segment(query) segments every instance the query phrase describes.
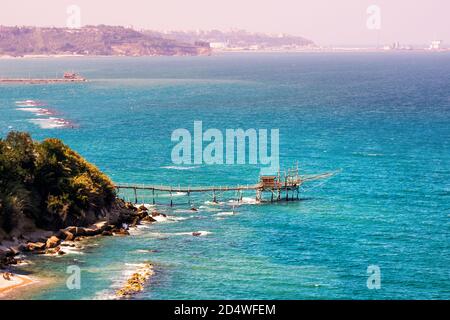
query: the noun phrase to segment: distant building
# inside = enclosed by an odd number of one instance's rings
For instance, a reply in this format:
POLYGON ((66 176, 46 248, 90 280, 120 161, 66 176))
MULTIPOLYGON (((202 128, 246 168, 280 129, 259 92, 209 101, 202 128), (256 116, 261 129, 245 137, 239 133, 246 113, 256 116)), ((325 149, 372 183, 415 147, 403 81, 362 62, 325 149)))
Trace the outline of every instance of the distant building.
POLYGON ((227 43, 223 42, 210 42, 210 48, 215 49, 223 49, 228 47, 227 43))
POLYGON ((432 50, 438 50, 442 49, 442 40, 433 40, 430 45, 429 49, 432 50))

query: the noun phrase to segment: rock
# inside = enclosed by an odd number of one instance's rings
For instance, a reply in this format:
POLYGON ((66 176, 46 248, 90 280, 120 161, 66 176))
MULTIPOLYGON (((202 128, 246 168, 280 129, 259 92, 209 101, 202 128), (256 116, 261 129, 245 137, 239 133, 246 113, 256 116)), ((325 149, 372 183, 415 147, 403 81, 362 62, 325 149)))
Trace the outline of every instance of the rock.
POLYGON ((99 229, 84 228, 83 231, 84 231, 83 235, 88 236, 94 236, 100 234, 102 231, 99 229))
POLYGON ((68 227, 64 229, 63 230, 68 232, 74 235, 75 236, 79 235, 78 234, 77 229, 79 228, 72 226, 70 227, 68 227))
POLYGON ((141 222, 145 222, 150 223, 156 222, 156 221, 153 217, 149 216, 144 217, 141 221, 141 222))
POLYGON ((136 273, 135 273, 128 279, 123 288, 117 291, 116 294, 117 296, 122 298, 126 297, 130 297, 133 295, 143 291, 145 285, 148 281, 154 274, 153 267, 150 263, 146 263, 143 267, 139 268, 136 273))
POLYGON ((102 236, 113 236, 113 233, 110 231, 106 231, 106 230, 102 232, 102 236))
POLYGON ((35 252, 44 250, 46 246, 46 243, 40 242, 35 242, 37 243, 28 242, 26 246, 25 251, 31 252, 35 252))
POLYGON ((6 257, 13 257, 20 253, 19 248, 14 247, 10 247, 6 252, 6 257))
POLYGON ((193 207, 189 210, 193 211, 197 211, 199 210, 194 207, 193 207))
POLYGON ((56 254, 60 252, 61 248, 58 246, 56 247, 47 249, 45 252, 47 254, 56 254))
POLYGON ((48 249, 57 247, 61 242, 61 241, 58 237, 54 236, 53 236, 49 238, 46 243, 46 248, 48 249))
POLYGON ((164 214, 157 211, 153 211, 151 214, 152 217, 161 216, 166 217, 168 216, 164 214))
POLYGON ((114 229, 116 227, 113 225, 108 225, 104 227, 103 230, 104 231, 110 231, 114 229))
POLYGON ((112 231, 115 235, 129 235, 129 233, 126 229, 122 228, 118 229, 120 228, 117 228, 112 231))
MULTIPOLYGON (((140 218, 138 217, 136 217, 133 221, 131 225, 131 227, 136 227, 136 225, 138 225, 140 221, 140 218)), ((146 212, 145 214, 147 214, 146 212)))
POLYGON ((203 234, 200 232, 193 232, 192 235, 195 236, 200 236, 203 234))
POLYGON ((75 237, 73 233, 70 232, 65 230, 61 230, 61 235, 65 241, 73 241, 74 237, 75 237))
POLYGON ((126 202, 125 204, 125 208, 133 211, 137 211, 137 208, 130 202, 126 202))
POLYGON ((144 205, 142 205, 138 207, 138 210, 141 211, 148 211, 147 207, 144 205))
POLYGON ((64 247, 76 247, 75 243, 72 241, 68 241, 70 242, 65 242, 61 243, 61 246, 64 247))
POLYGON ((61 250, 59 252, 58 250, 58 255, 63 255, 67 253, 61 250))

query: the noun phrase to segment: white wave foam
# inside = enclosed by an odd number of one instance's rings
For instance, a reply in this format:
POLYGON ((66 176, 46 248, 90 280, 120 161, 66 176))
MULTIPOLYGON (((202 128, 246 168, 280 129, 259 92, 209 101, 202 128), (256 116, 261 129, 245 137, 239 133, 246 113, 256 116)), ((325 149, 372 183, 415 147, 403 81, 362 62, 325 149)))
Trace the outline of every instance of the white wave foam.
POLYGON ((209 231, 194 231, 192 232, 183 232, 165 233, 158 233, 160 232, 149 233, 149 235, 159 238, 163 237, 176 236, 205 236, 213 233, 209 231))
POLYGON ((144 203, 140 204, 135 204, 134 207, 137 208, 138 208, 143 205, 143 207, 144 205, 146 209, 151 211, 151 210, 155 209, 156 205, 144 203))
POLYGON ((15 101, 15 103, 17 106, 30 107, 44 106, 46 105, 42 103, 34 100, 24 100, 22 101, 15 101))
POLYGON ((216 212, 221 210, 220 208, 205 206, 203 206, 203 205, 199 207, 200 210, 210 212, 216 212))
POLYGON ((224 202, 219 202, 209 201, 206 201, 203 203, 207 205, 220 206, 224 204, 224 202))
POLYGON ((360 152, 354 152, 351 154, 362 156, 373 157, 377 157, 384 156, 384 154, 380 153, 376 153, 360 152))
POLYGON ((160 168, 166 169, 175 170, 191 170, 199 168, 199 166, 164 166, 160 168))
POLYGON ((177 209, 172 212, 177 213, 190 213, 197 212, 196 210, 186 209, 177 209))
POLYGON ((60 118, 55 118, 52 117, 48 118, 31 119, 28 121, 39 126, 43 129, 50 129, 61 128, 66 127, 70 125, 70 122, 64 119, 60 118))
POLYGON ((32 107, 29 107, 25 108, 16 108, 16 110, 18 110, 26 112, 30 112, 36 115, 41 116, 46 116, 53 115, 54 113, 47 109, 43 108, 32 107))
POLYGON ((260 204, 260 201, 258 201, 254 198, 250 197, 243 197, 241 201, 238 202, 237 200, 229 200, 228 203, 229 205, 238 206, 245 204, 248 205, 260 204))
POLYGON ((168 216, 159 215, 157 216, 152 216, 153 220, 154 219, 158 222, 162 223, 166 223, 182 221, 187 219, 186 217, 182 217, 168 216))
POLYGON ((226 216, 235 215, 235 212, 231 211, 227 211, 229 212, 220 212, 214 215, 217 216, 226 216))
POLYGON ((170 193, 165 193, 159 194, 155 197, 158 198, 164 198, 177 197, 184 196, 188 193, 180 192, 174 192, 174 194, 173 192, 171 196, 170 193))

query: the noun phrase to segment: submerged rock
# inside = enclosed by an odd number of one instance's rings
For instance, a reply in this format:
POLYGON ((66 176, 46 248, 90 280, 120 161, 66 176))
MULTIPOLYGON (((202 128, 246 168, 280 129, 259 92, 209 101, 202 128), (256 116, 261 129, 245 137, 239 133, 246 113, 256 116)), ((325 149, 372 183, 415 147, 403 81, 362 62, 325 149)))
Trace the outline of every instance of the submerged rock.
POLYGON ((142 205, 138 207, 138 210, 143 211, 148 211, 147 207, 144 205, 142 205))
POLYGON ((140 221, 142 222, 144 222, 151 223, 158 221, 153 218, 154 217, 149 216, 147 216, 140 221))
POLYGON ((120 298, 128 298, 144 290, 144 286, 148 281, 154 274, 153 265, 149 263, 145 263, 142 267, 137 270, 126 282, 122 289, 118 290, 115 294, 120 298))
POLYGON ((151 214, 152 217, 163 216, 161 217, 166 217, 168 216, 164 214, 157 211, 153 211, 151 214))

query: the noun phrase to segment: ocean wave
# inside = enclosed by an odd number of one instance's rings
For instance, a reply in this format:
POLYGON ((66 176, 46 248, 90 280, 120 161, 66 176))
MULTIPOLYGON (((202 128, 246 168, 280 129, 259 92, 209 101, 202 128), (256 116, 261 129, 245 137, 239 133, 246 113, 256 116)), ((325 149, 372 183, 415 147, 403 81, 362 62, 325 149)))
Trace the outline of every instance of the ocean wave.
POLYGON ((219 208, 215 207, 203 206, 203 205, 199 207, 200 210, 210 212, 216 212, 222 210, 219 208))
POLYGON ((179 197, 184 196, 187 194, 184 192, 173 192, 172 195, 170 193, 166 192, 164 193, 155 195, 155 198, 162 198, 179 197))
POLYGON ((220 212, 214 215, 217 216, 229 216, 237 214, 233 211, 228 211, 226 212, 220 212))
POLYGON ((157 252, 157 250, 151 249, 138 249, 132 252, 135 253, 142 254, 147 253, 153 253, 157 252))
POLYGON ((360 152, 353 152, 352 154, 354 155, 368 157, 380 157, 385 155, 381 153, 376 153, 360 152))
POLYGON ((32 100, 22 100, 20 101, 15 101, 15 103, 17 106, 30 107, 37 107, 43 106, 47 105, 43 103, 38 101, 32 100))
POLYGON ((27 112, 30 112, 38 116, 48 116, 56 114, 48 109, 33 107, 27 107, 25 108, 16 108, 16 110, 27 112))
POLYGON ((71 126, 71 122, 64 119, 60 118, 49 117, 51 118, 47 118, 29 119, 28 121, 39 126, 43 129, 50 129, 63 128, 71 126))
POLYGON ((255 198, 251 197, 243 197, 241 201, 234 200, 230 200, 228 201, 228 205, 237 206, 244 205, 242 204, 249 205, 253 205, 260 204, 260 201, 257 201, 255 198))
POLYGON ((224 202, 219 202, 209 201, 210 200, 204 202, 205 206, 206 205, 221 206, 225 204, 224 202))
POLYGON ((201 231, 183 232, 163 233, 157 232, 149 233, 149 235, 154 237, 161 238, 172 236, 205 236, 211 234, 213 232, 200 230, 201 231))
MULTIPOLYGON (((197 211, 198 210, 186 209, 177 209, 172 212, 177 213, 192 213, 197 211)), ((201 208, 200 206, 199 210, 201 208)))
POLYGON ((162 169, 179 170, 191 170, 199 168, 199 166, 164 166, 160 168, 162 168, 162 169))
POLYGON ((157 222, 168 223, 182 221, 188 219, 185 217, 179 217, 171 216, 165 215, 167 216, 160 215, 156 215, 158 216, 153 216, 151 217, 157 221, 157 222))

